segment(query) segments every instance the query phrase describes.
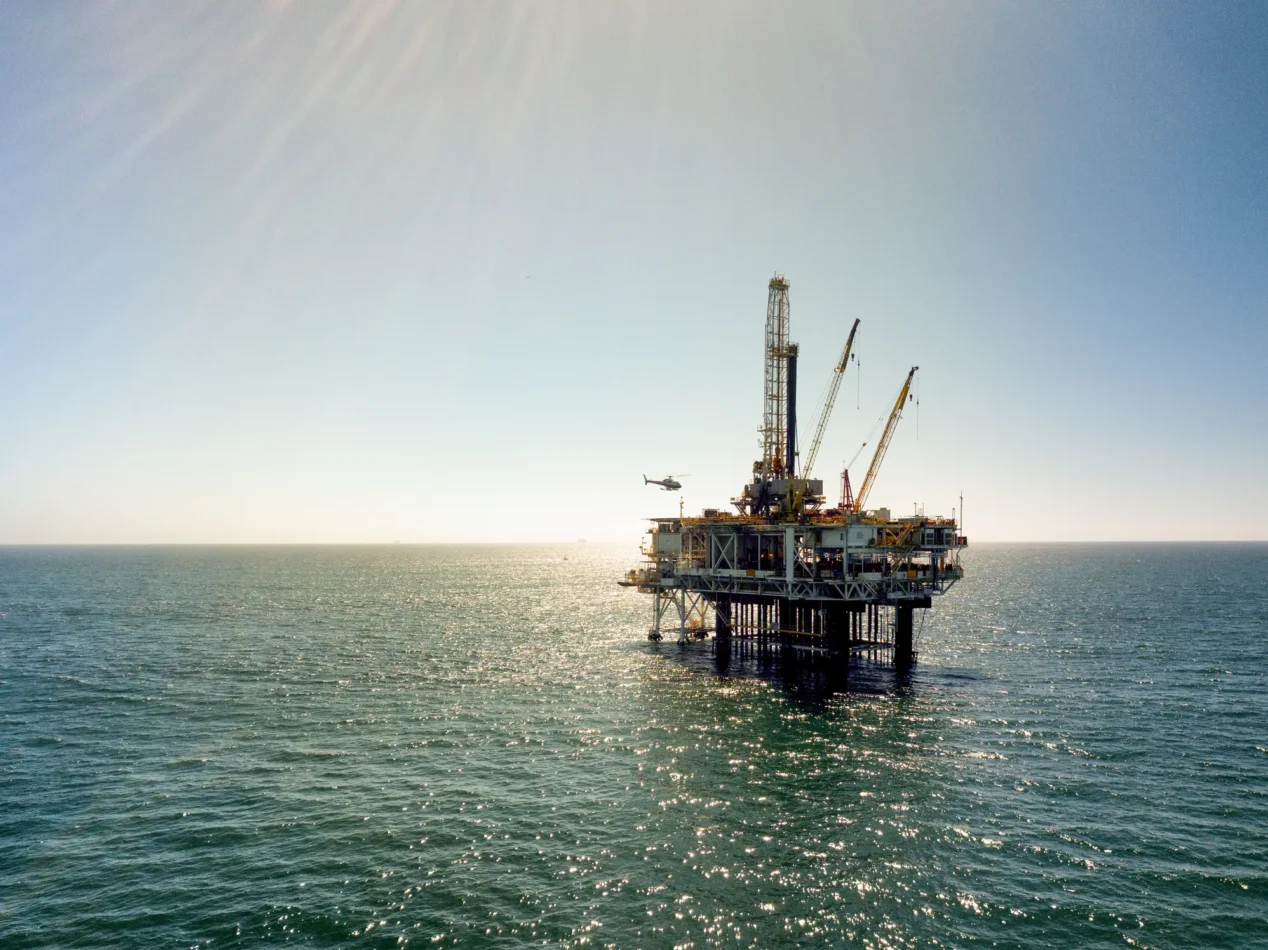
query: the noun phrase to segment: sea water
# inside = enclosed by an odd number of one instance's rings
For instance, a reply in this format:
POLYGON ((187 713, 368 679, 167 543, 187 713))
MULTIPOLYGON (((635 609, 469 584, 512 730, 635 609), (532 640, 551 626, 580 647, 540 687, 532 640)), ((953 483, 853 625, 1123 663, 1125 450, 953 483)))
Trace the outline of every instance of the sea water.
POLYGON ((864 663, 832 672, 770 657, 719 662, 711 642, 649 644, 650 598, 616 586, 634 545, 0 549, 0 947, 460 946, 727 947, 1254 947, 1268 944, 1268 545, 978 546, 965 553, 967 578, 917 620, 919 663, 909 676, 864 663))

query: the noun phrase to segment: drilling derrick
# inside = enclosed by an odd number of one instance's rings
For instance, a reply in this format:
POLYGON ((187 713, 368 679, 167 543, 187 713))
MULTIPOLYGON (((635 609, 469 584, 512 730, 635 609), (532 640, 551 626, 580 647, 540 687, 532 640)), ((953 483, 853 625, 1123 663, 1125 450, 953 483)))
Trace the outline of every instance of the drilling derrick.
POLYGON ((907 667, 915 660, 913 611, 927 608, 964 575, 958 556, 968 540, 959 535, 954 518, 917 516, 893 519, 889 509, 862 510, 909 393, 914 367, 901 390, 859 495, 853 497, 844 472, 842 505, 823 511, 823 481, 809 477, 853 343, 855 324, 831 379, 805 468, 798 473, 796 437, 798 346, 789 339, 788 281, 781 274, 769 281, 765 334, 763 415, 760 430, 761 455, 752 467, 752 478, 732 501, 736 513, 708 507, 697 517, 654 518, 643 565, 628 572, 622 584, 654 596, 650 639, 660 641, 665 631, 676 630, 680 644, 712 633, 720 663, 734 646, 740 651, 795 650, 846 661, 857 654, 907 667))
POLYGON ((797 478, 796 415, 797 410, 796 381, 799 346, 789 340, 789 282, 780 274, 769 281, 765 339, 763 420, 759 430, 761 437, 761 457, 753 464, 753 479, 732 502, 742 514, 764 515, 789 515, 809 498, 814 505, 821 501, 822 482, 814 492, 809 484, 797 478))
POLYGON ((786 278, 777 275, 770 280, 765 331, 765 374, 763 422, 761 428, 762 456, 754 465, 754 474, 760 478, 771 479, 782 475, 787 464, 786 453, 789 429, 787 423, 788 401, 788 361, 790 356, 788 282, 786 278))

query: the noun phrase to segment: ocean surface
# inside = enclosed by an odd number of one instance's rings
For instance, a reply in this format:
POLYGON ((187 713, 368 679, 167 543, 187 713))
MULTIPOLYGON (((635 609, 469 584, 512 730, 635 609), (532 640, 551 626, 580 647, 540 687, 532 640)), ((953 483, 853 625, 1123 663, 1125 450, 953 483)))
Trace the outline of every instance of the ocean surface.
POLYGON ((862 663, 841 674, 772 661, 715 662, 712 644, 648 644, 649 599, 614 583, 637 559, 636 546, 550 546, 0 549, 0 947, 522 947, 530 944, 577 947, 1268 947, 1268 545, 973 546, 964 556, 969 575, 918 622, 920 662, 909 677, 862 663))

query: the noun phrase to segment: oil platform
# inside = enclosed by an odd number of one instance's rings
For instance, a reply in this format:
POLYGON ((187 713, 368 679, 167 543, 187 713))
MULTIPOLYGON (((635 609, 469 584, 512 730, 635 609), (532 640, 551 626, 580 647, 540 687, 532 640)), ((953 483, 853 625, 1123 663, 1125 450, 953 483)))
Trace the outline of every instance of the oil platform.
POLYGON ((892 517, 889 509, 864 507, 910 394, 917 367, 912 367, 898 394, 857 495, 851 491, 848 469, 842 472, 841 504, 827 509, 822 480, 810 477, 841 381, 849 363, 859 320, 855 320, 820 409, 813 440, 803 463, 797 449, 797 344, 789 340, 789 281, 778 275, 770 280, 765 330, 765 376, 760 458, 754 463, 751 479, 731 502, 734 511, 706 508, 696 517, 665 518, 655 518, 641 551, 645 560, 619 583, 652 596, 651 641, 676 632, 679 643, 704 639, 712 631, 719 652, 735 643, 742 650, 795 650, 844 659, 857 654, 903 667, 915 662, 914 611, 926 609, 964 575, 958 555, 966 544, 954 517, 892 517))

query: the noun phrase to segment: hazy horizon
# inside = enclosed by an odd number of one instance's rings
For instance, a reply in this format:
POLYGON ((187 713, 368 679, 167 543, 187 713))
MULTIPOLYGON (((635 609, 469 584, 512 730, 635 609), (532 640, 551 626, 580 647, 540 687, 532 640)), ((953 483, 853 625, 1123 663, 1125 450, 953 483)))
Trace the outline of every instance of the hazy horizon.
MULTIPOLYGON (((1268 540, 1268 425, 1268 8, 1261 5, 901 5, 863 1, 772 9, 762 4, 169 3, 6 5, 0 24, 0 543, 412 543, 639 539, 645 517, 677 515, 679 499, 641 480, 681 472, 686 513, 730 507, 758 452, 766 282, 776 270, 790 278, 792 338, 800 344, 800 445, 853 318, 863 321, 816 471, 835 504, 843 466, 873 434, 911 365, 920 365, 914 394, 867 506, 950 515, 963 492, 970 541, 1268 540)), ((850 467, 857 487, 872 445, 850 467)))
MULTIPOLYGON (((556 547, 586 545, 609 547, 629 546, 630 540, 587 540, 487 541, 409 541, 269 542, 265 541, 243 542, 164 542, 0 543, 0 549, 27 548, 208 548, 234 547, 249 548, 272 547, 429 547, 463 546, 480 547, 521 546, 547 546, 556 547)), ((1231 540, 1227 539, 1083 540, 1026 540, 1022 541, 976 540, 970 538, 969 548, 977 546, 1058 546, 1206 545, 1236 545, 1251 546, 1268 544, 1268 539, 1231 540)))

